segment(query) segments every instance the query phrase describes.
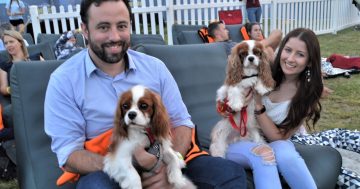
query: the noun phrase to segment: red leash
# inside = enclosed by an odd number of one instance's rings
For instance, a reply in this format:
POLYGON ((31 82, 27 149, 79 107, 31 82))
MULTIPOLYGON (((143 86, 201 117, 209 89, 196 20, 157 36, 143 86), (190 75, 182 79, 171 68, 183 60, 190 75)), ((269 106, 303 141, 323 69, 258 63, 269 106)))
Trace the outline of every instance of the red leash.
POLYGON ((229 117, 229 121, 234 129, 238 131, 242 137, 246 136, 247 130, 246 126, 247 124, 247 120, 248 118, 246 108, 247 110, 247 106, 246 106, 241 109, 240 116, 240 122, 239 127, 236 123, 234 119, 234 114, 235 112, 229 107, 227 103, 228 101, 229 100, 225 99, 223 104, 220 104, 220 102, 218 102, 217 111, 220 113, 222 113, 226 111, 230 113, 229 117))

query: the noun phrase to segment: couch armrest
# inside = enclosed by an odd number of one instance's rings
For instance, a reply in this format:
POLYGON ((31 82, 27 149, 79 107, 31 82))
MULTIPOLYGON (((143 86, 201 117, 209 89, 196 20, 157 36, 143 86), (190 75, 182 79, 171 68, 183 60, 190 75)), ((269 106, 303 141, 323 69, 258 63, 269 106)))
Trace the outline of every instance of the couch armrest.
MULTIPOLYGON (((48 81, 51 73, 60 65, 61 61, 47 61, 43 62, 39 61, 33 61, 31 62, 20 62, 14 65, 11 71, 11 79, 12 93, 11 97, 12 101, 14 121, 14 129, 16 146, 18 173, 18 180, 21 189, 33 189, 56 188, 56 179, 62 173, 58 166, 55 154, 50 149, 51 140, 46 134, 44 130, 44 99, 48 81)), ((62 188, 68 189, 75 188, 73 185, 66 185, 62 188)))

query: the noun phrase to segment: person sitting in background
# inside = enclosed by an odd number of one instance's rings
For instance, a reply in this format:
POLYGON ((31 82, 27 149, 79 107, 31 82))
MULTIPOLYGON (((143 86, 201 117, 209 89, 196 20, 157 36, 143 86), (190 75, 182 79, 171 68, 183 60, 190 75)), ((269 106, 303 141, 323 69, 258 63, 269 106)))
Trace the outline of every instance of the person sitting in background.
POLYGON ((67 59, 84 48, 81 47, 76 45, 76 41, 75 34, 80 33, 80 31, 78 30, 74 30, 72 31, 68 31, 62 34, 58 40, 56 42, 54 46, 55 50, 55 54, 57 58, 57 60, 62 60, 67 59))
POLYGON ((221 42, 225 43, 226 51, 227 54, 229 55, 231 51, 232 47, 236 45, 236 42, 231 41, 229 34, 229 32, 225 25, 225 23, 221 21, 214 21, 216 22, 211 22, 208 26, 208 35, 213 38, 215 42, 221 42))
POLYGON ((244 39, 250 39, 254 40, 259 41, 263 44, 270 59, 271 60, 273 60, 275 52, 280 43, 282 38, 282 34, 281 30, 275 29, 271 32, 267 38, 264 38, 260 24, 255 22, 251 22, 253 23, 246 23, 243 27, 245 28, 246 32, 245 34, 242 32, 244 39), (247 36, 244 35, 248 34, 247 35, 247 36))
MULTIPOLYGON (((0 91, 2 95, 10 100, 11 89, 10 88, 10 71, 14 63, 21 61, 38 60, 43 60, 43 58, 38 54, 31 56, 29 56, 25 43, 21 34, 14 30, 5 30, 3 36, 3 41, 10 61, 0 61, 0 91)), ((12 128, 13 124, 12 121, 11 104, 3 108, 3 112, 4 124, 5 128, 0 132, 0 140, 7 140, 13 138, 13 133, 12 128)))

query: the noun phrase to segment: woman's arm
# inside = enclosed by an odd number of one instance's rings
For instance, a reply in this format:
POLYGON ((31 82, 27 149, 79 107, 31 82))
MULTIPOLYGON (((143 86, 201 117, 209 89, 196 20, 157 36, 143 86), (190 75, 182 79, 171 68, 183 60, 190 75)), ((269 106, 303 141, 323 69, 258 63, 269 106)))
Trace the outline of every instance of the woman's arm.
POLYGON ((7 77, 7 72, 6 72, 1 69, 0 70, 0 90, 1 94, 6 95, 4 96, 10 95, 8 88, 9 87, 7 77))
MULTIPOLYGON (((299 127, 296 128, 292 130, 285 134, 284 135, 281 131, 267 115, 264 111, 263 113, 257 114, 255 116, 260 127, 262 131, 265 136, 270 142, 278 140, 286 140, 290 138, 298 129, 299 127)), ((261 99, 263 97, 258 94, 254 94, 255 102, 255 111, 260 112, 262 112, 260 110, 264 107, 261 99)), ((302 123, 299 125, 300 126, 302 123)))

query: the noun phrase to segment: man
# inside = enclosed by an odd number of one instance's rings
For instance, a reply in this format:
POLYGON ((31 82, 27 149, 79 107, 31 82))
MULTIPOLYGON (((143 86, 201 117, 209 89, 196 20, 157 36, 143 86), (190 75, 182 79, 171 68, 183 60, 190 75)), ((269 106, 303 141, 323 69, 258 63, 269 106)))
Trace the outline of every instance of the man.
POLYGON ((210 36, 214 38, 215 42, 222 42, 230 40, 229 36, 229 32, 225 25, 222 21, 214 21, 216 22, 211 22, 208 26, 208 32, 210 36))
POLYGON ((230 40, 229 33, 228 29, 226 27, 224 22, 220 21, 214 21, 216 22, 211 22, 208 26, 208 34, 213 38, 215 42, 219 42, 224 43, 225 49, 226 49, 226 53, 229 55, 231 52, 232 47, 234 47, 237 43, 230 40))
MULTIPOLYGON (((130 20, 131 10, 127 0, 82 0, 80 13, 82 20, 82 30, 88 42, 88 48, 80 52, 61 65, 51 76, 46 93, 45 106, 45 131, 52 139, 52 150, 57 154, 59 165, 68 171, 82 174, 76 188, 96 189, 107 188, 119 188, 118 184, 113 181, 102 171, 103 165, 103 157, 84 149, 84 142, 94 138, 112 128, 116 105, 120 95, 134 85, 141 84, 146 86, 160 95, 169 113, 173 126, 173 138, 174 149, 184 156, 190 147, 193 124, 182 99, 175 81, 163 63, 157 59, 128 49, 130 45, 130 20)), ((197 157, 189 162, 184 172, 199 188, 246 188, 244 168, 230 161, 205 155, 197 157)), ((143 188, 153 189, 158 188, 172 188, 166 178, 166 165, 162 165, 151 174, 142 174, 142 180, 143 188)), ((147 170, 157 163, 157 158, 140 147, 134 156, 139 166, 147 170)))

